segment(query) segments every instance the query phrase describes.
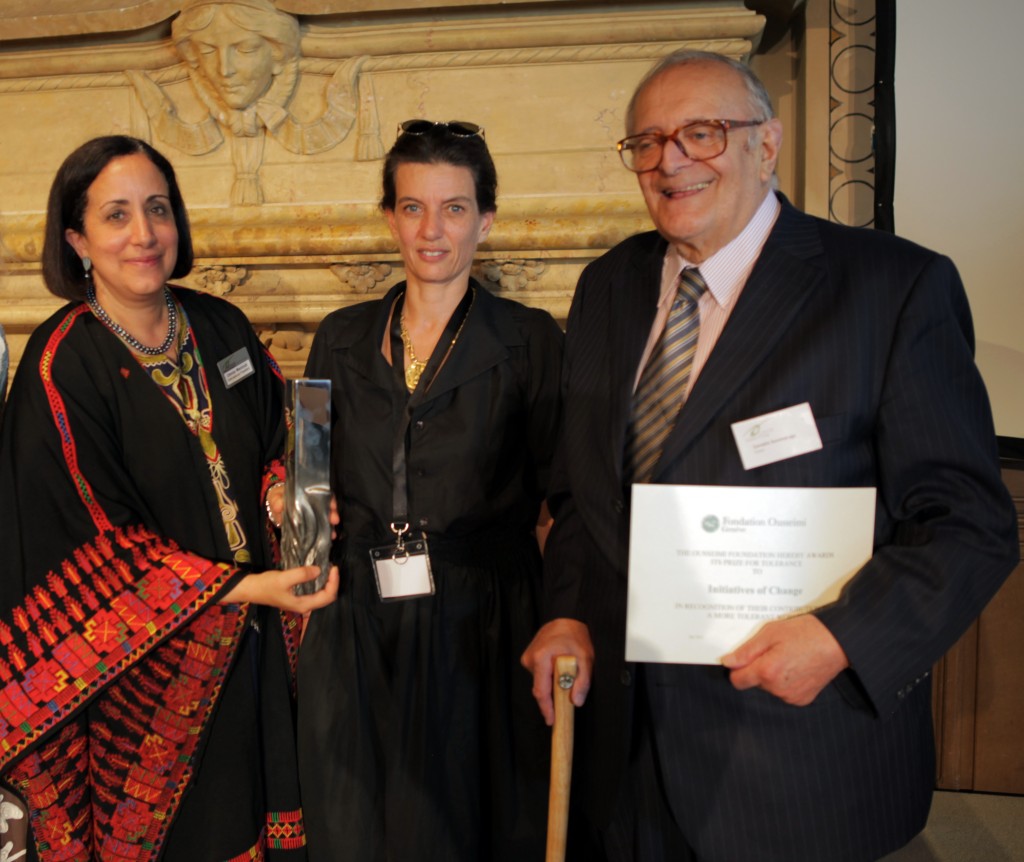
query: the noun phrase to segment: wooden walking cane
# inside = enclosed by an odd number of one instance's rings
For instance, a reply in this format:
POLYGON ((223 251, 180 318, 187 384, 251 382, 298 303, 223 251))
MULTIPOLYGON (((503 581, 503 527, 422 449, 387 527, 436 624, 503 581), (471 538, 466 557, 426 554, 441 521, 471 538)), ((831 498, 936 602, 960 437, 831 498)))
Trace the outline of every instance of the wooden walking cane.
POLYGON ((566 847, 574 736, 574 708, 570 695, 578 670, 576 658, 572 656, 558 656, 555 661, 553 695, 555 717, 552 735, 551 768, 546 856, 546 862, 564 862, 566 847))

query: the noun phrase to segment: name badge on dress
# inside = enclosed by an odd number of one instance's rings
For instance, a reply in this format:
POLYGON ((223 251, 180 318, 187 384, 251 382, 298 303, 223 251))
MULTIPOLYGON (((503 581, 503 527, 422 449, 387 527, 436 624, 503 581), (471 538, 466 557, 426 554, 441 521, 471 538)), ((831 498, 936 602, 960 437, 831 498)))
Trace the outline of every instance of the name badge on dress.
POLYGON ((809 403, 804 403, 731 424, 731 426, 744 469, 749 470, 821 449, 822 444, 809 403))
POLYGON ((255 369, 246 348, 242 347, 217 363, 218 368, 226 388, 230 388, 245 379, 255 374, 255 369))
POLYGON ((399 536, 399 541, 395 544, 370 549, 370 556, 374 571, 379 595, 382 601, 393 601, 433 595, 435 591, 426 538, 402 540, 399 536))

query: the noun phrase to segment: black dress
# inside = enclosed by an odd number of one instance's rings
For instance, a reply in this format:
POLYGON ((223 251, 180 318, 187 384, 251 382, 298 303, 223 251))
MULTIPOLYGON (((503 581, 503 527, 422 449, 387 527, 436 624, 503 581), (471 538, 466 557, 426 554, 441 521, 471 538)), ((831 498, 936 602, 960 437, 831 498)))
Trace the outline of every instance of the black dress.
POLYGON ((260 490, 284 442, 283 379, 241 311, 221 299, 174 288, 189 327, 179 350, 181 378, 175 383, 146 368, 82 303, 66 306, 37 328, 30 339, 8 402, 0 448, 0 751, 0 786, 14 787, 30 804, 34 843, 27 858, 60 859, 204 860, 305 858, 293 739, 292 676, 299 620, 266 608, 217 601, 248 572, 272 565, 260 490), (242 350, 253 372, 228 387, 216 363, 242 350), (166 389, 178 385, 179 404, 166 389))
POLYGON ((343 535, 334 548, 342 579, 338 602, 312 614, 300 654, 299 687, 300 777, 312 860, 399 860, 403 862, 541 859, 544 845, 550 737, 531 695, 531 680, 518 658, 536 631, 541 562, 533 530, 545 488, 558 422, 562 334, 548 313, 493 296, 474 282, 475 297, 455 347, 412 416, 407 441, 410 524, 427 535, 436 590, 433 596, 383 603, 378 596, 368 551, 391 541, 393 433, 410 397, 381 353, 390 310, 404 283, 383 299, 338 311, 326 318, 314 339, 306 374, 332 379, 332 483, 340 508, 343 535))

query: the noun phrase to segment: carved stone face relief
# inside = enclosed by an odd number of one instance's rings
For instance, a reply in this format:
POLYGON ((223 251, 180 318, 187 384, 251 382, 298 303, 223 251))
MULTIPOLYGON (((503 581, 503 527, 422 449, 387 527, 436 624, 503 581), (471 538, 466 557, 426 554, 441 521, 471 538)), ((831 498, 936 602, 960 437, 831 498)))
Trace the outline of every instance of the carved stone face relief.
MULTIPOLYGON (((268 134, 289 152, 305 156, 330 149, 346 138, 354 123, 359 109, 360 71, 367 57, 351 57, 339 62, 324 90, 324 108, 318 117, 301 121, 291 113, 290 104, 301 77, 301 47, 299 22, 266 0, 189 0, 172 24, 172 39, 187 68, 195 95, 207 113, 198 122, 187 122, 160 83, 144 70, 125 70, 157 138, 190 155, 199 156, 216 150, 228 139, 236 172, 231 191, 232 205, 256 205, 265 201, 259 175, 268 134)), ((364 158, 380 157, 375 151, 364 158)))
POLYGON ((215 116, 218 112, 216 102, 233 111, 244 111, 263 98, 280 108, 286 105, 294 91, 297 58, 299 54, 299 29, 294 18, 278 11, 268 0, 229 0, 222 2, 197 1, 186 6, 172 27, 177 48, 190 67, 192 77, 201 98, 205 100, 215 116), (278 78, 286 68, 291 72, 287 80, 278 78))
POLYGON ((281 71, 281 64, 276 62, 270 43, 259 33, 242 30, 232 23, 223 9, 215 6, 213 16, 205 27, 192 35, 192 42, 200 69, 222 100, 230 107, 237 110, 246 108, 267 92, 274 76, 281 71))

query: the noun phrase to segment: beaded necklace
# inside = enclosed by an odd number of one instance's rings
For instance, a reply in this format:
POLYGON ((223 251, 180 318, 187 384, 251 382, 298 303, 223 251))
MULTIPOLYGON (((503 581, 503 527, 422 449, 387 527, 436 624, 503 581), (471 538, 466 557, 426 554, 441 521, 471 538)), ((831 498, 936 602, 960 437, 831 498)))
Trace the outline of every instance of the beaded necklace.
POLYGON ((168 333, 162 344, 156 347, 151 347, 143 344, 133 336, 122 326, 112 319, 103 307, 97 301, 94 287, 91 282, 86 285, 86 300, 94 315, 125 343, 134 350, 149 356, 156 356, 164 354, 168 351, 174 342, 177 335, 178 325, 177 309, 171 293, 167 287, 163 287, 164 297, 168 311, 168 333))

